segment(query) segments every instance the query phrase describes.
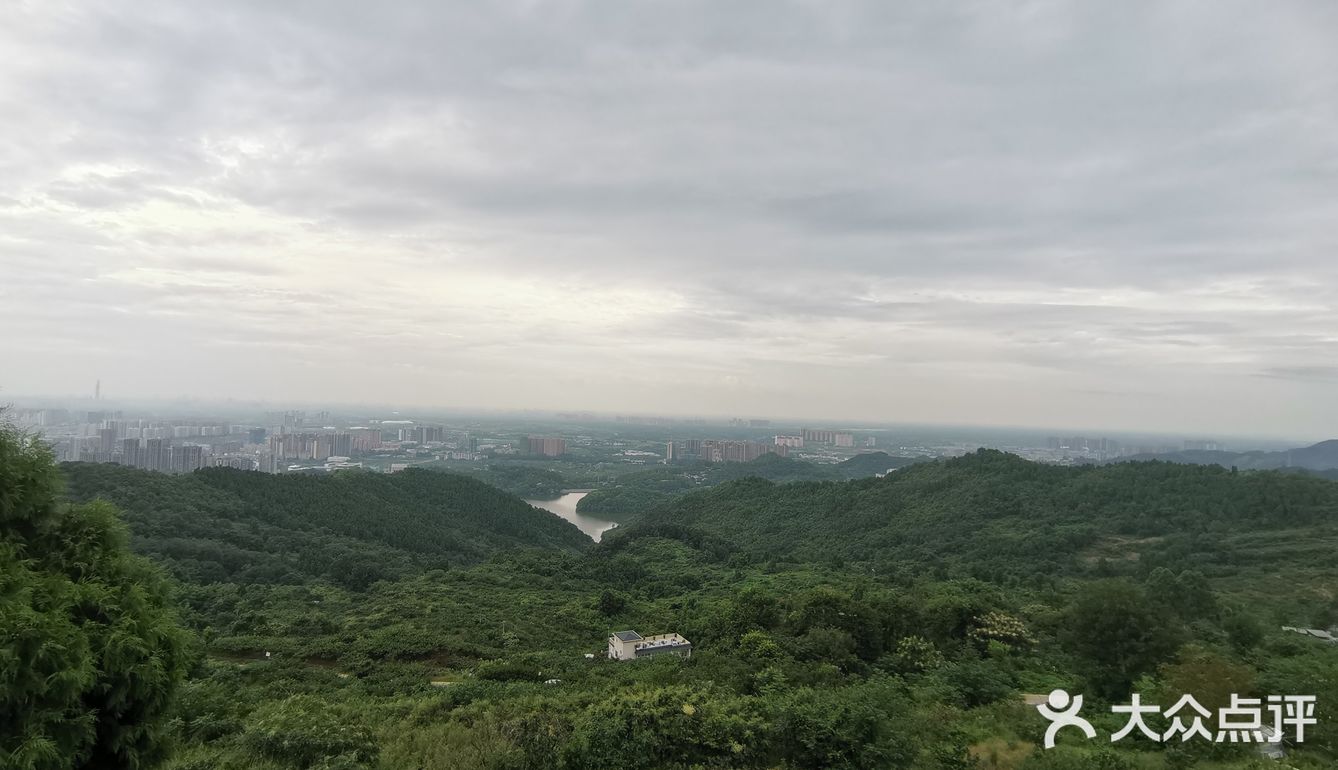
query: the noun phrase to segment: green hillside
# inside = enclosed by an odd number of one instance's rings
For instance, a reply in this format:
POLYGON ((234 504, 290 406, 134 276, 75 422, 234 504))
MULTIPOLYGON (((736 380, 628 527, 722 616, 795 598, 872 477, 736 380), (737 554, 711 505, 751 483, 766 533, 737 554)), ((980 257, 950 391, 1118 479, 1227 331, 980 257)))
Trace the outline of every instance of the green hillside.
POLYGON ((427 569, 475 564, 498 552, 519 547, 541 547, 577 552, 591 543, 575 526, 478 480, 457 475, 412 469, 389 475, 355 471, 326 476, 261 474, 218 468, 187 475, 169 476, 107 464, 63 464, 69 499, 80 502, 103 498, 121 507, 133 533, 135 549, 158 560, 182 580, 201 583, 218 582, 298 584, 317 577, 348 587, 363 588, 377 580, 398 577, 427 569))
POLYGON ((927 461, 927 458, 895 456, 880 451, 862 453, 843 461, 836 466, 839 478, 852 479, 874 476, 921 462, 927 461))
POLYGON ((610 535, 610 542, 673 525, 729 541, 756 558, 825 563, 840 560, 865 563, 882 572, 932 569, 942 574, 965 574, 993 580, 1081 573, 1103 559, 1112 571, 1121 562, 1233 572, 1251 565, 1276 570, 1299 568, 1300 563, 1277 563, 1278 541, 1310 544, 1338 533, 1338 485, 1324 479, 1272 472, 1236 473, 1218 467, 1157 463, 1064 467, 1031 463, 1003 452, 984 450, 961 458, 915 465, 887 476, 844 483, 814 482, 780 485, 758 479, 741 480, 685 497, 610 535), (1268 536, 1270 548, 1257 548, 1250 535, 1268 536))
POLYGON ((592 491, 578 503, 578 511, 628 522, 649 511, 662 506, 682 495, 731 481, 747 478, 757 478, 779 483, 827 480, 845 480, 872 476, 920 462, 917 458, 889 456, 881 451, 857 455, 838 464, 824 465, 768 454, 747 463, 700 463, 666 466, 628 474, 592 491))
MULTIPOLYGON (((1305 745, 1287 747, 1293 768, 1330 768, 1338 754, 1338 647, 1280 629, 1284 624, 1323 628, 1338 621, 1334 553, 1338 484, 1310 476, 1155 463, 1075 468, 1039 465, 984 450, 964 458, 916 464, 881 478, 768 481, 741 463, 719 472, 738 475, 689 494, 675 493, 643 518, 592 546, 570 526, 476 480, 431 472, 274 477, 219 469, 173 477, 109 466, 65 465, 66 494, 79 502, 101 496, 122 507, 134 547, 172 572, 176 602, 200 652, 152 748, 173 751, 167 770, 477 768, 904 768, 908 770, 1254 769, 1252 746, 1108 741, 1118 724, 1099 716, 1134 691, 1165 705, 1187 692, 1216 707, 1225 694, 1315 693, 1321 704, 1305 745), (1038 747, 1044 723, 1021 697, 1056 687, 1086 694, 1099 739, 1068 738, 1053 752, 1038 747), (693 656, 622 663, 603 659, 607 632, 682 633, 693 642, 693 656)), ((803 467, 771 459, 759 468, 782 479, 803 467)))

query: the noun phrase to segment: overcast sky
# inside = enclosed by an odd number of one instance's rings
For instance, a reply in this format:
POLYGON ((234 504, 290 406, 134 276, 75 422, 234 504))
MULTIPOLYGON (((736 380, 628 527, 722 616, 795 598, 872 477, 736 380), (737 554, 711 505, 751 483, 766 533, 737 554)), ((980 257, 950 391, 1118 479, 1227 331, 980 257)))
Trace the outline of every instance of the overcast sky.
POLYGON ((105 395, 232 397, 456 406, 786 416, 1333 437, 1338 429, 1338 4, 1315 2, 691 2, 193 2, 20 0, 6 4, 0 50, 0 395, 88 393, 100 377, 105 395))

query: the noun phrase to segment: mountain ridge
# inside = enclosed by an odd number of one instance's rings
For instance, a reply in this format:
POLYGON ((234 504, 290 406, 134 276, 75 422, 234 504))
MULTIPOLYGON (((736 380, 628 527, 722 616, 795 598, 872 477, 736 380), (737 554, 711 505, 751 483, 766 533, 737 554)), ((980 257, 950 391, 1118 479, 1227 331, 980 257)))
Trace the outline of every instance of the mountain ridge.
POLYGON ((1330 439, 1305 447, 1276 451, 1255 450, 1246 452, 1234 452, 1219 450, 1189 450, 1167 453, 1132 455, 1112 462, 1134 462, 1156 460, 1188 464, 1217 465, 1228 468, 1235 467, 1244 470, 1280 470, 1296 468, 1315 471, 1325 471, 1338 469, 1338 439, 1330 439))

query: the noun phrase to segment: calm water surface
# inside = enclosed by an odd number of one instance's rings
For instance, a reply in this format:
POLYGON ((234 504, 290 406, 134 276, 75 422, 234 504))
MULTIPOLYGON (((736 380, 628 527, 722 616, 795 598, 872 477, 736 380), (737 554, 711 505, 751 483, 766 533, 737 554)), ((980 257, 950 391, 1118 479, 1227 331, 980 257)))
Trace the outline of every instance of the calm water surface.
POLYGON ((614 522, 601 519, 584 514, 577 513, 575 505, 589 492, 583 491, 567 492, 555 500, 526 500, 529 504, 549 511, 572 523, 593 540, 599 542, 604 532, 618 525, 614 522))

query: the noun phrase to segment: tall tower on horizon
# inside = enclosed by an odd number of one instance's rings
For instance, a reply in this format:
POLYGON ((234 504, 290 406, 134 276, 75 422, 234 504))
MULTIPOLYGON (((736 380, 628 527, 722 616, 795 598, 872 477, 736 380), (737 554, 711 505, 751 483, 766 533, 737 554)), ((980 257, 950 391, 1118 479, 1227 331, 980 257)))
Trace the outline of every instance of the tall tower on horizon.
POLYGON ((94 400, 100 400, 100 379, 95 380, 95 387, 94 400))

